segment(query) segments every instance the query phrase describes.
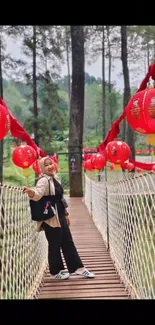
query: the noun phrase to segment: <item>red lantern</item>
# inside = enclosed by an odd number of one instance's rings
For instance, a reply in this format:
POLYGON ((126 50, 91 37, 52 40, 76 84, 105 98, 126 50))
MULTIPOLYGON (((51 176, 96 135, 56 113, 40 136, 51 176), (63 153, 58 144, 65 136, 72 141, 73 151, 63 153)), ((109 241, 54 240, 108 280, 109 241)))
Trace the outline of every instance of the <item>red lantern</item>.
POLYGON ((56 172, 58 169, 58 165, 55 161, 54 164, 54 168, 56 172))
POLYGON ((134 169, 134 164, 132 163, 128 163, 126 168, 130 171, 134 169))
POLYGON ((7 110, 4 106, 0 104, 0 140, 2 140, 7 134, 10 128, 10 119, 9 114, 7 110))
POLYGON ((18 147, 13 151, 12 157, 13 163, 19 167, 23 168, 27 168, 31 166, 33 164, 37 157, 36 151, 30 146, 28 145, 22 145, 18 147))
POLYGON ((115 166, 115 164, 113 163, 110 164, 110 169, 113 170, 114 170, 115 166))
POLYGON ((135 131, 141 134, 150 134, 147 138, 147 144, 150 145, 155 145, 155 88, 148 88, 135 94, 131 99, 128 104, 126 111, 126 117, 129 124, 135 131))
POLYGON ((89 160, 87 159, 91 159, 92 155, 93 154, 90 154, 84 153, 84 161, 89 160))
POLYGON ((85 161, 85 169, 89 170, 90 171, 94 170, 93 169, 93 168, 92 164, 91 159, 89 159, 85 161))
POLYGON ((91 160, 93 169, 97 169, 99 170, 104 168, 106 163, 106 159, 104 155, 99 153, 93 155, 92 156, 91 160))
POLYGON ((41 174, 40 163, 41 162, 37 159, 33 164, 32 167, 35 173, 36 172, 39 176, 41 174))
POLYGON ((107 160, 115 164, 120 164, 129 159, 130 153, 130 147, 124 142, 120 140, 116 140, 108 143, 105 149, 106 151, 107 156, 107 160))
POLYGON ((58 163, 58 161, 56 153, 53 154, 55 155, 51 156, 52 160, 56 163, 58 163))
POLYGON ((82 167, 85 169, 86 169, 86 161, 83 161, 82 167))
POLYGON ((141 173, 142 169, 138 167, 136 169, 137 173, 141 173))
POLYGON ((153 165, 152 170, 154 173, 155 171, 155 165, 153 165))

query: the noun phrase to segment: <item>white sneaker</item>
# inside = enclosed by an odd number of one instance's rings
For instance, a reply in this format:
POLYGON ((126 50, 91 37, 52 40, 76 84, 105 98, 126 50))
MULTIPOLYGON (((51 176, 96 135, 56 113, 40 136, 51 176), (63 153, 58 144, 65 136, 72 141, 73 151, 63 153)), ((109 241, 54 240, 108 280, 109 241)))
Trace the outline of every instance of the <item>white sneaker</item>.
POLYGON ((95 276, 95 274, 91 272, 89 272, 86 268, 82 271, 76 271, 74 272, 78 275, 81 275, 86 278, 94 278, 95 276))
POLYGON ((69 278, 70 274, 69 273, 65 273, 62 271, 61 270, 58 274, 54 275, 52 275, 52 278, 58 280, 64 280, 69 278))

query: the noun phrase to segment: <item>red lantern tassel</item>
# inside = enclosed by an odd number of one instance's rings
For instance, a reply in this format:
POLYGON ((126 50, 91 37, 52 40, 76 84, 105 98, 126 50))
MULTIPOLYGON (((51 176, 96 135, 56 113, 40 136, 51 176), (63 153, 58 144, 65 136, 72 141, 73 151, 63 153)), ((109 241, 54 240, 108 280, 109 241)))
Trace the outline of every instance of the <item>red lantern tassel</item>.
POLYGON ((155 133, 150 133, 152 134, 148 134, 146 137, 146 144, 151 146, 155 146, 155 133))

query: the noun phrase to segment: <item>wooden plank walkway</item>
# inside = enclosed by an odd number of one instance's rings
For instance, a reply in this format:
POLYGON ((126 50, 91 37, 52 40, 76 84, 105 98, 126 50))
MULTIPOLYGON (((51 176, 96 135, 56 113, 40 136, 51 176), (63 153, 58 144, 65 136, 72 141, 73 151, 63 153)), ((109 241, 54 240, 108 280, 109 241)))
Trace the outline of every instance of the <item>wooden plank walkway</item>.
POLYGON ((81 198, 68 198, 71 223, 71 230, 74 241, 80 256, 85 266, 91 271, 95 273, 96 277, 92 279, 86 279, 79 276, 72 275, 69 279, 63 281, 51 279, 48 269, 45 276, 43 285, 38 296, 38 299, 124 299, 130 299, 118 275, 115 270, 113 263, 103 241, 102 237, 96 228, 81 198))

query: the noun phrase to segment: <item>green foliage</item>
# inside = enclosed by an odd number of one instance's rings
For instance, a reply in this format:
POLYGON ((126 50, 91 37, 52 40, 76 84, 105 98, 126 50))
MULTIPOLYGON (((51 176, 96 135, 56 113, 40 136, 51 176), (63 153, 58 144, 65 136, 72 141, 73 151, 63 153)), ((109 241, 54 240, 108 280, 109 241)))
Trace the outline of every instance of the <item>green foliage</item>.
MULTIPOLYGON (((60 90, 56 84, 50 79, 48 84, 41 74, 38 81, 38 96, 39 116, 38 120, 40 140, 40 146, 42 150, 55 152, 54 151, 60 152, 66 150, 66 146, 64 139, 69 137, 69 118, 68 97, 68 93, 63 88, 60 90)), ((85 102, 84 125, 84 146, 97 147, 102 139, 102 114, 101 110, 102 94, 102 88, 100 84, 101 83, 96 81, 90 84, 85 83, 85 102)), ((23 126, 29 134, 33 134, 33 126, 34 120, 30 111, 34 110, 33 109, 31 96, 32 94, 32 90, 30 86, 23 82, 15 82, 4 79, 4 99, 12 113, 23 126)), ((110 95, 108 92, 108 88, 106 85, 106 135, 111 126, 110 109, 112 114, 112 123, 121 115, 123 108, 123 96, 115 90, 114 86, 112 84, 112 91, 110 95)), ((144 137, 136 132, 136 147, 143 148, 145 143, 144 137)), ((136 87, 131 90, 132 95, 137 91, 136 87)), ((121 131, 119 136, 121 138, 121 131)))
POLYGON ((26 117, 29 116, 29 113, 26 99, 23 97, 22 97, 20 93, 16 87, 14 82, 9 82, 7 87, 4 88, 4 100, 5 100, 7 105, 15 117, 18 119, 19 123, 23 124, 26 117))
MULTIPOLYGON (((102 113, 101 109, 102 105, 102 89, 101 85, 100 85, 95 82, 93 84, 87 85, 86 83, 85 90, 85 104, 84 127, 84 134, 85 138, 88 143, 92 142, 89 138, 94 137, 93 141, 94 144, 98 138, 102 139, 102 113)), ((111 126, 111 116, 112 118, 112 122, 114 122, 119 116, 122 112, 123 106, 123 98, 121 94, 115 90, 114 86, 112 84, 112 93, 111 91, 110 95, 106 86, 106 133, 108 132, 111 126)))
POLYGON ((63 118, 62 113, 58 108, 59 99, 58 92, 58 86, 54 83, 52 81, 48 82, 45 81, 47 80, 43 80, 43 82, 40 86, 38 93, 40 99, 41 105, 40 112, 41 116, 43 116, 47 118, 47 119, 50 123, 51 129, 55 130, 60 129, 58 130, 63 130, 64 126, 64 122, 63 118))
POLYGON ((69 105, 68 94, 64 91, 58 91, 59 99, 58 105, 58 109, 62 112, 63 116, 64 124, 64 129, 68 128, 69 126, 69 105))
POLYGON ((69 189, 69 175, 67 172, 66 174, 62 174, 61 177, 61 183, 63 187, 64 191, 64 192, 69 189))
POLYGON ((95 81, 96 83, 96 78, 93 76, 91 76, 87 73, 85 73, 85 83, 88 85, 90 85, 94 83, 95 81))
POLYGON ((101 106, 102 94, 102 90, 100 86, 95 83, 92 84, 88 86, 86 83, 85 90, 85 106, 84 125, 84 132, 86 132, 87 133, 89 129, 92 130, 92 129, 95 130, 95 135, 101 134, 101 122, 102 118, 101 113, 101 106))
MULTIPOLYGON (((4 180, 4 184, 10 185, 13 186, 18 186, 20 187, 26 185, 26 179, 23 173, 23 169, 18 167, 15 165, 14 164, 11 157, 12 157, 13 148, 11 146, 11 142, 5 141, 4 144, 4 155, 3 159, 4 165, 4 175, 3 173, 4 180), (8 148, 6 147, 9 147, 10 155, 8 158, 8 148)), ((28 178, 28 182, 29 186, 34 186, 35 182, 35 174, 32 168, 30 168, 30 174, 28 178)))
POLYGON ((65 91, 67 94, 68 90, 68 76, 64 76, 63 78, 59 78, 61 77, 57 78, 57 82, 59 89, 65 91))
MULTIPOLYGON (((59 84, 55 84, 55 81, 51 80, 51 77, 47 78, 47 75, 40 75, 38 78, 38 96, 39 116, 38 120, 40 140, 40 147, 46 151, 64 151, 65 147, 64 139, 69 137, 69 117, 68 98, 68 94, 65 90, 65 86, 60 89, 58 88, 59 84)), ((86 74, 89 81, 88 84, 86 79, 85 90, 85 102, 84 125, 84 145, 92 146, 94 147, 98 145, 102 139, 102 117, 101 108, 102 94, 101 79, 98 80, 86 74), (97 80, 92 83, 89 80, 97 80)), ((34 119, 31 112, 33 111, 32 100, 31 77, 28 84, 22 82, 4 81, 5 86, 4 89, 4 99, 13 114, 24 127, 29 134, 33 134, 33 129, 34 119)), ((106 89, 106 96, 107 100, 106 105, 106 131, 107 133, 111 125, 110 118, 110 106, 112 111, 112 120, 115 121, 121 113, 123 107, 122 103, 123 99, 121 94, 115 91, 114 87, 112 87, 112 92, 109 96, 107 86, 106 89)), ((64 83, 65 77, 62 77, 62 84, 64 83)))
POLYGON ((90 130, 89 133, 84 135, 84 147, 91 147, 96 148, 100 143, 102 139, 102 136, 94 136, 94 131, 92 130, 90 130))

